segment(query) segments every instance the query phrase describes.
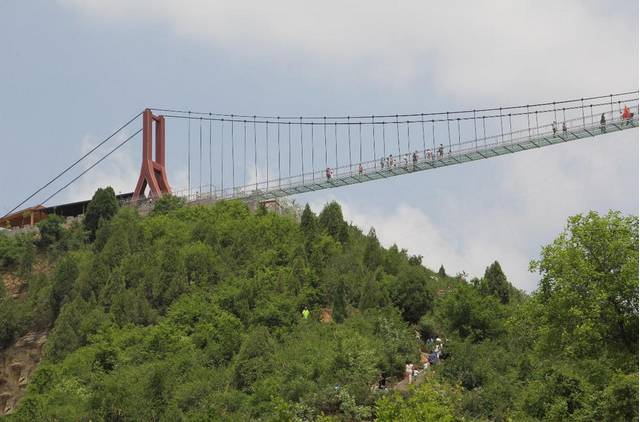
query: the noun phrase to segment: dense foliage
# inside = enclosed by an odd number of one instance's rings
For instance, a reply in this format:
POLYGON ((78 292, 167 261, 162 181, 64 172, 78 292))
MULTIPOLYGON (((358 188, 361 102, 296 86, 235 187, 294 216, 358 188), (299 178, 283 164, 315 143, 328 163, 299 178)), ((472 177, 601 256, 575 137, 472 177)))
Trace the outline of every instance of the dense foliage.
POLYGON ((530 296, 512 287, 496 261, 488 267, 483 278, 466 282, 463 277, 447 277, 443 266, 437 274, 422 266, 421 259, 395 247, 382 249, 373 229, 366 235, 344 221, 339 204, 329 203, 317 217, 307 206, 299 217, 281 216, 259 209, 254 214, 240 202, 221 202, 209 207, 188 207, 172 198, 160 200, 148 218, 127 207, 112 211, 111 193, 105 189, 94 197, 95 222, 67 225, 54 216, 40 224, 40 236, 0 237, 0 271, 28 280, 27 295, 13 299, 0 289, 0 348, 28 329, 52 326, 44 357, 16 414, 14 420, 301 420, 529 420, 637 420, 638 220, 615 213, 572 217, 567 228, 531 266, 541 274, 540 288, 530 296), (443 363, 435 367, 423 384, 406 393, 377 391, 374 387, 382 373, 393 382, 402 378, 405 362, 417 362, 421 345, 416 339, 416 329, 425 337, 447 337, 443 363), (51 272, 33 271, 35 258, 51 263, 51 272), (305 306, 312 311, 308 320, 300 315, 305 306))

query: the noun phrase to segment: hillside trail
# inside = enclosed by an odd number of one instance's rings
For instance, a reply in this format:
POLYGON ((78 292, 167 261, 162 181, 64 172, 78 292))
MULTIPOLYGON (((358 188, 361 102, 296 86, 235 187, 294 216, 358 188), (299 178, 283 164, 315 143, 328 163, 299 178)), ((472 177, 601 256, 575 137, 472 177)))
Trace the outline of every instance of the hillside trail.
MULTIPOLYGON (((417 386, 424 382, 427 376, 431 369, 421 370, 413 379, 410 385, 408 378, 404 378, 398 382, 390 388, 391 390, 405 392, 403 391, 408 391, 409 387, 412 385, 417 386)), ((420 364, 423 365, 428 358, 427 354, 421 351, 421 355, 420 364)))

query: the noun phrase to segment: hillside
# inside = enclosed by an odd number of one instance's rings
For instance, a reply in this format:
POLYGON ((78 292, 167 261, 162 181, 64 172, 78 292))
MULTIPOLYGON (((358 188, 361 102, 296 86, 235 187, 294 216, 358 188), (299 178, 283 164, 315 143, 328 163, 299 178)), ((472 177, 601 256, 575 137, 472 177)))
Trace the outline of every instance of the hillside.
POLYGON ((0 292, 0 344, 4 358, 14 352, 19 338, 33 331, 49 332, 38 369, 20 382, 28 388, 9 420, 263 420, 267 421, 448 420, 637 420, 638 381, 638 232, 637 217, 589 214, 570 218, 567 228, 532 266, 542 275, 539 290, 528 296, 510 285, 497 262, 489 265, 483 278, 469 281, 425 268, 420 256, 411 256, 397 247, 381 248, 373 230, 367 235, 344 221, 339 204, 330 202, 318 216, 308 210, 287 209, 281 216, 260 207, 255 213, 239 202, 221 202, 209 207, 186 207, 176 198, 162 198, 148 217, 140 217, 134 209, 117 207, 111 188, 97 191, 83 223, 66 226, 55 216, 39 224, 39 236, 0 237, 0 269, 5 280, 24 279, 23 293, 0 292), (440 361, 420 376, 426 380, 416 387, 382 390, 376 387, 383 376, 390 388, 403 378, 406 362, 420 363, 421 353, 433 351, 435 336, 445 339, 440 361), (35 262, 48 262, 48 270, 37 270, 35 262))

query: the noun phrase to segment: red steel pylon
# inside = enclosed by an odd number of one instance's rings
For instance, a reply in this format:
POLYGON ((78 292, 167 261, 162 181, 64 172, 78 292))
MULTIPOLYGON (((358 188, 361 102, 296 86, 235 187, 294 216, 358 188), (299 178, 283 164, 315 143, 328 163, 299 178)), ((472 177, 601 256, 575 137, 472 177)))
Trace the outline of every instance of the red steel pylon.
POLYGON ((140 174, 133 196, 133 200, 137 200, 143 194, 148 184, 150 191, 149 196, 155 198, 171 192, 167 177, 165 166, 165 121, 164 116, 160 116, 153 115, 150 109, 146 109, 143 113, 143 123, 142 162, 140 174), (153 157, 152 140, 154 122, 155 124, 155 161, 153 157))

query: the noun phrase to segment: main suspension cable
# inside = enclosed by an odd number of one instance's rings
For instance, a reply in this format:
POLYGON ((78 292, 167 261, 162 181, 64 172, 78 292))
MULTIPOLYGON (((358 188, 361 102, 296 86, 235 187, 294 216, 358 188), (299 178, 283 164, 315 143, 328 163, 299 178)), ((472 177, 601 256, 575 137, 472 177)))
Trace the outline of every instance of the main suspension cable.
POLYGON ((50 185, 57 180, 103 145, 138 118, 143 113, 140 112, 99 143, 89 151, 70 165, 57 175, 18 204, 8 212, 1 218, 3 218, 9 215, 21 206, 50 185))
POLYGON ((61 192, 84 175, 119 149, 141 132, 142 132, 142 128, 141 128, 115 147, 105 155, 81 173, 51 195, 45 199, 42 203, 44 204, 61 192))

